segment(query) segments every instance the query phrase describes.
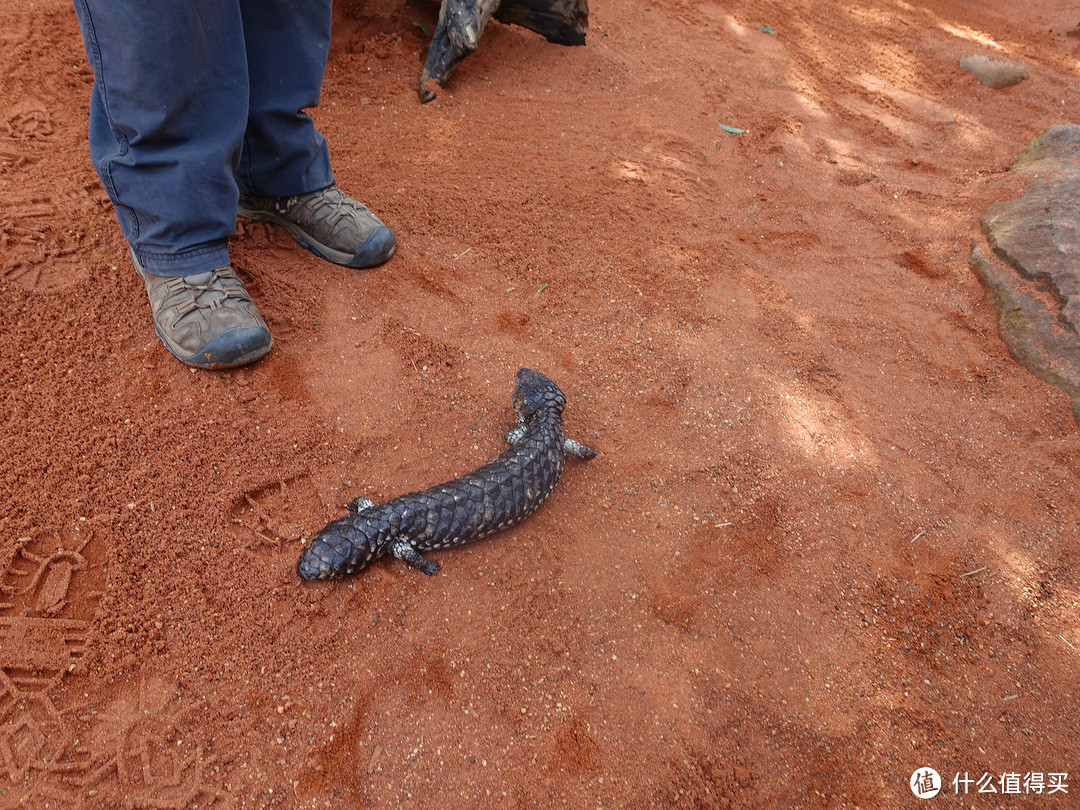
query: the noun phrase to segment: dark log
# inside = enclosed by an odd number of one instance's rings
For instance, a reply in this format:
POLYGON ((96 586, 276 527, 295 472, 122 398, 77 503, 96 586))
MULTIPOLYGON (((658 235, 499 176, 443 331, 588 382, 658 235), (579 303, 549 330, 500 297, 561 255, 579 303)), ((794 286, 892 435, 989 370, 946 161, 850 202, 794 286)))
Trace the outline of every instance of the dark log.
POLYGON ((418 89, 420 100, 425 103, 435 98, 434 84, 444 87, 458 64, 476 49, 481 34, 493 15, 502 22, 520 25, 541 34, 550 42, 566 45, 584 45, 588 14, 587 0, 482 0, 444 0, 422 72, 418 89))
POLYGON ((504 0, 493 15, 500 22, 519 25, 542 35, 550 42, 568 46, 585 45, 588 20, 588 0, 504 0))

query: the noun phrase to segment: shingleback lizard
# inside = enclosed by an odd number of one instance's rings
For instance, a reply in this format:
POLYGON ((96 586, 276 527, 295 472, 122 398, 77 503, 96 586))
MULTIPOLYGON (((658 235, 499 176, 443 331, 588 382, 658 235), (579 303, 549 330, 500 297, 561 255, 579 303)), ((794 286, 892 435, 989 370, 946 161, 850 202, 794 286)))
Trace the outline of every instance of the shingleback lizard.
POLYGON ((555 383, 538 372, 523 368, 518 371, 513 400, 518 424, 506 434, 511 447, 492 461, 459 478, 376 505, 366 498, 358 498, 349 505, 351 514, 333 521, 317 533, 302 553, 296 568, 303 579, 330 579, 354 574, 388 553, 432 576, 441 566, 423 557, 421 552, 454 547, 516 524, 536 510, 552 492, 562 473, 567 453, 588 460, 597 455, 596 451, 563 436, 560 421, 567 398, 555 383))

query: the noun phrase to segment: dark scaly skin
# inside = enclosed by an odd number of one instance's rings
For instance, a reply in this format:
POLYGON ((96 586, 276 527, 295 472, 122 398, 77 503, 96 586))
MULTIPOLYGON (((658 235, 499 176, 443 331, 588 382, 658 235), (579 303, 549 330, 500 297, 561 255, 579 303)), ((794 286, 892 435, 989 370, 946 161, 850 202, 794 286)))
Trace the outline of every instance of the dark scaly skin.
POLYGON ((518 372, 513 402, 519 424, 506 434, 511 447, 500 456, 472 472, 444 484, 411 493, 375 506, 368 499, 358 499, 349 507, 356 512, 331 522, 312 539, 297 563, 298 574, 305 579, 340 578, 357 572, 388 553, 433 576, 440 565, 421 556, 421 552, 454 547, 516 524, 536 510, 555 488, 565 464, 566 452, 588 460, 597 452, 562 436, 561 415, 567 400, 556 384, 542 374, 523 368, 518 372))

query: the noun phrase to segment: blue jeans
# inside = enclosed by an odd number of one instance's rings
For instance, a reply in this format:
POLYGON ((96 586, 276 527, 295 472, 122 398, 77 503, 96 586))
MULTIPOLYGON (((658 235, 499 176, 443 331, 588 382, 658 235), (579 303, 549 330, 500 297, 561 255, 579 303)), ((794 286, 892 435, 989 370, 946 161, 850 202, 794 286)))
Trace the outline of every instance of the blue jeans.
POLYGON ((331 0, 74 0, 94 81, 90 109, 89 142, 91 158, 115 207, 122 231, 143 267, 154 275, 188 275, 229 264, 227 238, 235 233, 238 194, 286 196, 317 190, 334 183, 326 143, 304 110, 318 103, 330 40, 331 0))

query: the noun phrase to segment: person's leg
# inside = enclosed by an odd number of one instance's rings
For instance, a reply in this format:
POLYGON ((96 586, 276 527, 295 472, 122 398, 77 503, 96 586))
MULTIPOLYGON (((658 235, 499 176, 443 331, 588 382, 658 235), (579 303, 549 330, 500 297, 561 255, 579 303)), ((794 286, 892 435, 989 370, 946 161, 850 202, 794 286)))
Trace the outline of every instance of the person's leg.
POLYGON ((169 351, 185 363, 206 367, 229 367, 249 362, 265 354, 273 343, 264 322, 229 264, 227 238, 234 233, 238 190, 236 179, 247 116, 248 84, 242 25, 238 5, 212 0, 193 0, 183 3, 146 3, 139 0, 74 0, 94 78, 91 102, 89 141, 92 160, 113 203, 136 268, 146 285, 156 330, 169 351))
POLYGON ((278 224, 288 229, 300 244, 326 260, 353 267, 367 267, 386 261, 395 250, 394 233, 360 203, 335 188, 326 142, 305 111, 318 104, 330 41, 331 0, 240 0, 245 36, 250 92, 250 109, 238 177, 242 195, 237 212, 246 218, 278 224))
POLYGON ((246 67, 250 90, 250 100, 238 180, 244 194, 279 197, 315 191, 334 184, 326 142, 305 110, 318 105, 329 48, 331 24, 331 0, 239 0, 245 41, 246 67))
POLYGON ((180 275, 208 270, 228 264, 226 239, 234 233, 238 190, 235 178, 247 118, 248 81, 239 8, 226 2, 145 3, 140 0, 74 0, 95 79, 91 101, 89 141, 92 160, 116 208, 122 230, 143 268, 156 275, 180 275))

